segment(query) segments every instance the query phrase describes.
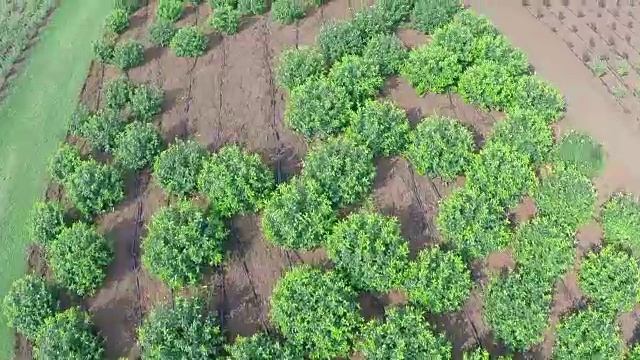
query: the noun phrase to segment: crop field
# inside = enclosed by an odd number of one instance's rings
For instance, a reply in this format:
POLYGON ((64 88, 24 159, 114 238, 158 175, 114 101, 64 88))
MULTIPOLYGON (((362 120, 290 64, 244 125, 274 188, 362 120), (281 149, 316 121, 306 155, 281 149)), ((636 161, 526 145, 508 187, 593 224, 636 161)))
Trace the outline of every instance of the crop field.
MULTIPOLYGON (((612 110, 610 123, 598 126, 591 116, 575 117, 579 93, 564 94, 544 74, 557 75, 548 64, 581 65, 581 57, 565 54, 528 53, 534 45, 506 20, 533 21, 532 32, 550 31, 544 23, 561 5, 514 4, 503 7, 498 0, 472 2, 415 0, 327 1, 274 0, 269 9, 262 1, 201 1, 159 0, 144 6, 121 0, 104 24, 103 34, 91 45, 95 54, 74 115, 68 116, 69 134, 46 168, 51 179, 44 199, 35 205, 27 226, 30 232, 29 274, 14 283, 1 309, 18 335, 17 358, 148 359, 546 359, 639 359, 640 300, 640 208, 632 155, 622 152, 626 137, 610 147, 614 132, 637 135, 619 126, 635 119, 630 104, 619 115, 612 110)), ((610 61, 600 80, 633 78, 632 73, 616 78, 610 61)), ((598 106, 607 88, 597 81, 596 99, 583 107, 598 106)))

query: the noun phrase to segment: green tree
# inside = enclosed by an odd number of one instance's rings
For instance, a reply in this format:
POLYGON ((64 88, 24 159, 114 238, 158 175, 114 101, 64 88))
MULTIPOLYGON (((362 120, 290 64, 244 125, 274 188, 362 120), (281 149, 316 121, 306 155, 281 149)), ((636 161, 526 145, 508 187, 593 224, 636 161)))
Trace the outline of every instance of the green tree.
POLYGON ((605 157, 604 151, 601 145, 596 142, 588 134, 571 131, 562 136, 554 151, 554 159, 556 163, 562 167, 569 168, 573 168, 581 174, 587 177, 592 178, 599 176, 604 169, 605 157))
POLYGON ((196 285, 201 278, 202 274, 206 267, 222 264, 223 256, 222 246, 229 233, 222 220, 218 218, 218 215, 198 208, 189 201, 183 200, 174 205, 163 208, 154 214, 149 225, 148 233, 142 242, 142 262, 149 272, 162 280, 173 289, 179 289, 189 285, 196 285))
POLYGON ((375 63, 370 62, 359 56, 347 55, 335 63, 328 74, 328 80, 337 87, 344 88, 351 100, 352 106, 358 106, 367 100, 375 97, 384 84, 384 80, 380 74, 379 68, 375 63))
POLYGON ((280 87, 290 91, 303 84, 310 79, 322 76, 325 70, 322 54, 316 47, 301 46, 297 48, 290 48, 286 50, 280 55, 276 71, 276 79, 280 87))
POLYGON ((351 141, 343 138, 333 138, 311 149, 305 158, 302 177, 314 179, 327 195, 334 206, 338 208, 354 204, 363 198, 371 189, 375 175, 375 167, 372 160, 372 153, 365 147, 355 144, 351 141))
POLYGON ((472 48, 472 58, 475 63, 486 61, 494 62, 500 64, 511 77, 525 75, 530 73, 530 65, 527 56, 520 50, 513 47, 505 36, 491 33, 476 39, 472 48))
POLYGON ((365 357, 370 360, 406 359, 426 359, 441 360, 450 359, 452 355, 452 346, 442 334, 437 334, 424 318, 424 314, 418 309, 410 307, 391 308, 386 311, 384 320, 375 319, 365 325, 362 332, 362 339, 358 346, 365 357))
POLYGON ((444 117, 433 116, 422 120, 410 134, 406 155, 419 174, 434 177, 438 177, 446 181, 454 180, 459 175, 463 174, 470 166, 474 157, 475 145, 473 135, 467 127, 457 120, 444 117))
POLYGON ((115 45, 115 39, 112 35, 104 34, 99 39, 92 42, 92 48, 95 58, 102 63, 106 63, 107 64, 112 62, 114 53, 115 45))
POLYGON ((222 355, 224 338, 216 318, 216 313, 208 311, 205 302, 197 296, 192 297, 188 299, 178 296, 174 300, 173 306, 167 305, 161 305, 151 310, 149 314, 145 317, 141 326, 138 331, 138 342, 141 348, 142 358, 150 360, 179 359, 205 360, 217 358, 222 355))
POLYGON ((97 113, 90 116, 86 123, 83 126, 81 130, 82 136, 87 139, 94 149, 102 151, 111 152, 115 146, 115 140, 126 124, 120 117, 117 111, 110 109, 104 109, 97 113))
POLYGON ((614 318, 607 314, 590 308, 583 311, 579 311, 562 319, 557 327, 553 355, 557 359, 587 359, 591 358, 606 359, 623 359, 623 345, 619 328, 614 318))
POLYGON ((82 137, 82 129, 89 119, 92 114, 90 110, 89 110, 85 104, 79 103, 73 112, 69 120, 69 133, 74 136, 82 137))
POLYGON ((241 15, 259 15, 265 13, 267 10, 267 5, 265 0, 238 0, 237 8, 241 15))
POLYGON ((133 118, 140 121, 151 121, 155 115, 161 113, 164 94, 163 90, 157 86, 144 84, 138 84, 132 91, 130 99, 130 108, 133 118))
POLYGON ((458 84, 457 90, 465 102, 476 105, 485 111, 510 109, 513 102, 513 96, 512 89, 519 78, 510 74, 502 63, 486 60, 478 62, 466 70, 460 77, 458 84))
POLYGON ((401 70, 401 74, 414 88, 419 95, 424 95, 427 93, 443 93, 455 89, 459 77, 462 73, 462 68, 457 54, 443 47, 429 45, 425 45, 409 52, 408 58, 401 70))
POLYGON ((382 34, 389 34, 394 30, 387 22, 383 12, 381 12, 376 6, 370 6, 362 9, 355 13, 354 17, 350 20, 360 33, 364 44, 368 43, 372 38, 382 34))
POLYGON ((59 304, 57 297, 53 292, 53 288, 41 276, 33 275, 26 275, 21 278, 14 281, 4 299, 2 309, 9 326, 32 341, 36 339, 38 330, 42 327, 47 319, 54 316, 59 304))
POLYGON ((133 171, 139 170, 152 163, 154 159, 160 151, 161 143, 160 135, 153 125, 136 122, 128 123, 122 133, 120 133, 116 141, 116 148, 114 154, 115 161, 125 169, 133 171))
POLYGON ((195 58, 204 55, 207 49, 207 43, 208 41, 206 35, 198 28, 194 26, 187 26, 177 30, 170 43, 170 47, 177 57, 190 57, 195 58))
POLYGON ((50 244, 47 253, 48 264, 53 272, 56 281, 79 296, 92 296, 102 285, 106 277, 107 267, 112 261, 114 256, 112 246, 107 241, 104 236, 98 233, 97 229, 87 224, 78 222, 73 224, 70 228, 63 229, 58 238, 50 244))
POLYGON ((413 9, 415 4, 415 0, 376 0, 375 5, 379 10, 382 14, 383 18, 386 20, 387 24, 393 27, 396 27, 409 20, 409 17, 413 9))
POLYGON ((430 46, 446 50, 447 53, 456 55, 459 66, 464 70, 473 64, 472 51, 476 39, 473 28, 454 20, 451 22, 440 27, 435 30, 432 36, 432 41, 430 46))
POLYGON ((238 336, 234 343, 224 346, 229 354, 229 360, 267 360, 271 359, 286 360, 302 360, 303 357, 300 351, 287 343, 281 343, 269 335, 262 333, 258 333, 248 337, 238 336))
POLYGON ((198 178, 198 188, 209 200, 214 211, 225 218, 240 214, 245 215, 256 211, 262 207, 275 186, 273 173, 267 166, 263 164, 258 154, 249 154, 237 146, 226 146, 211 156, 205 162, 198 178))
POLYGON ((176 33, 177 30, 173 22, 161 19, 158 19, 148 26, 148 34, 149 40, 153 45, 166 47, 168 46, 176 33))
POLYGON ((629 250, 636 256, 640 255, 640 204, 636 198, 630 194, 616 194, 608 201, 603 206, 600 213, 600 222, 602 226, 605 243, 629 250))
POLYGON ((108 15, 105 21, 105 28, 109 31, 118 34, 122 34, 126 29, 129 25, 129 15, 127 11, 123 9, 116 8, 108 15))
POLYGON ((359 27, 352 21, 345 21, 331 22, 327 23, 321 28, 317 38, 316 43, 323 54, 326 64, 330 66, 341 59, 346 55, 360 55, 364 49, 366 42, 364 35, 359 27))
POLYGON ((84 312, 77 308, 70 308, 51 317, 46 319, 43 326, 40 329, 36 338, 33 354, 36 360, 62 359, 73 360, 101 360, 104 356, 103 342, 105 341, 93 332, 90 317, 84 312))
POLYGON ((171 22, 175 22, 180 19, 184 11, 184 0, 159 0, 158 2, 157 11, 156 15, 158 19, 165 20, 171 22))
POLYGON ((126 41, 126 42, 116 45, 114 49, 112 63, 117 66, 122 70, 126 70, 137 66, 142 64, 144 60, 144 48, 142 44, 136 41, 126 41))
POLYGON ((154 163, 154 177, 163 190, 170 194, 175 194, 181 196, 189 195, 195 191, 197 186, 197 178, 202 168, 205 155, 205 151, 200 145, 193 141, 181 141, 180 139, 159 154, 154 163))
POLYGON ((296 177, 289 182, 279 185, 272 197, 266 203, 262 219, 262 227, 266 239, 273 243, 287 248, 299 250, 310 250, 322 246, 338 218, 332 208, 332 204, 318 184, 314 180, 296 177))
POLYGON ((463 355, 463 360, 491 360, 491 358, 489 352, 485 349, 479 347, 472 350, 468 351, 466 351, 463 355))
POLYGON ((382 76, 387 76, 399 73, 408 56, 408 51, 398 36, 394 34, 380 34, 373 37, 367 44, 363 52, 363 58, 368 62, 377 65, 382 76))
POLYGON ((67 193, 74 206, 83 214, 87 216, 95 214, 103 213, 114 207, 124 196, 124 189, 123 180, 120 172, 111 166, 98 163, 94 161, 86 161, 71 175, 67 183, 67 193))
POLYGON ((306 4, 306 0, 273 0, 271 7, 272 14, 275 20, 280 23, 286 25, 291 24, 300 19, 304 18, 307 8, 306 4))
POLYGON ((107 81, 104 87, 104 97, 107 107, 114 110, 122 110, 130 103, 131 95, 135 87, 135 86, 131 80, 125 76, 121 76, 114 79, 107 81))
POLYGON ((349 355, 356 339, 356 333, 362 324, 358 306, 357 293, 348 286, 339 276, 332 272, 324 272, 304 266, 291 269, 276 285, 271 296, 271 310, 270 315, 273 322, 292 345, 300 348, 312 359, 324 359, 349 355))
POLYGON ((390 101, 378 101, 368 100, 357 111, 353 117, 346 131, 346 137, 351 139, 356 143, 366 146, 372 151, 375 156, 383 156, 387 157, 400 154, 405 148, 409 137, 409 122, 404 110, 400 108, 390 101))
POLYGON ((416 0, 411 17, 413 27, 418 30, 426 34, 431 34, 438 28, 450 22, 453 18, 455 14, 462 10, 462 8, 460 0, 416 0))
POLYGON ((550 84, 534 75, 520 76, 518 81, 514 83, 512 91, 513 97, 511 107, 507 110, 508 114, 516 109, 529 109, 537 113, 550 124, 560 119, 564 114, 566 106, 565 101, 559 91, 550 84))
POLYGON ((31 212, 28 224, 29 232, 32 240, 46 248, 52 241, 56 239, 59 234, 65 226, 63 215, 64 215, 64 210, 61 204, 58 201, 48 200, 37 202, 31 212))
POLYGON ((212 10, 212 13, 209 19, 209 23, 212 28, 218 32, 223 33, 228 35, 232 35, 238 32, 241 16, 241 12, 231 6, 225 5, 227 6, 218 7, 212 10))
POLYGON ((490 20, 483 16, 476 14, 472 9, 469 9, 458 12, 454 17, 453 22, 457 26, 465 27, 470 31, 474 39, 478 39, 487 36, 498 36, 499 34, 497 30, 490 20))
POLYGON ((79 151, 75 146, 65 143, 61 143, 61 144, 57 151, 51 159, 49 166, 49 173, 54 181, 60 184, 64 184, 82 163, 82 160, 79 151))

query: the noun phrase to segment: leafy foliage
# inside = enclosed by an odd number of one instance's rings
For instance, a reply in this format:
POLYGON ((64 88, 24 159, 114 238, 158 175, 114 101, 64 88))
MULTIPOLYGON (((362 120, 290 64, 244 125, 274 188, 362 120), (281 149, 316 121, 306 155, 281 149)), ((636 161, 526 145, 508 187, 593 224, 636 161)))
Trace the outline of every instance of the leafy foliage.
POLYGON ((497 142, 486 145, 474 160, 467 173, 467 186, 475 189, 493 202, 504 207, 513 207, 522 195, 530 191, 536 183, 536 177, 526 154, 518 152, 515 147, 497 142))
POLYGON ((502 249, 508 244, 510 237, 509 223, 505 215, 503 208, 488 200, 477 190, 462 188, 455 191, 448 197, 443 200, 440 204, 437 220, 437 226, 444 240, 463 254, 466 259, 482 258, 494 251, 502 249))
POLYGON ((112 36, 104 35, 97 40, 92 43, 92 48, 95 58, 99 61, 103 63, 111 63, 113 59, 114 52, 115 46, 115 40, 112 36))
POLYGON ((503 65, 497 62, 489 61, 481 61, 467 69, 460 77, 458 84, 458 91, 464 101, 477 106, 485 110, 504 110, 511 107, 513 99, 512 89, 514 88, 513 83, 518 81, 518 78, 511 75, 503 65))
POLYGON ((462 258, 454 252, 448 251, 442 251, 438 246, 420 251, 417 259, 409 265, 406 277, 405 288, 410 301, 425 308, 429 311, 435 313, 453 312, 459 310, 469 297, 472 286, 471 275, 462 258))
POLYGON ((291 48, 284 51, 280 56, 276 72, 276 76, 279 86, 290 91, 296 87, 300 86, 311 78, 320 77, 323 73, 325 69, 322 54, 314 47, 302 46, 298 48, 291 48))
POLYGON ((551 286, 555 280, 562 276, 573 264, 575 259, 575 252, 573 240, 569 235, 556 228, 553 224, 543 217, 537 217, 532 220, 519 226, 513 247, 515 260, 519 267, 520 271, 530 276, 535 277, 551 286))
POLYGON ((123 187, 123 180, 121 174, 113 167, 92 161, 86 161, 70 176, 66 185, 69 198, 75 207, 84 215, 89 215, 102 213, 113 207, 124 197, 123 187))
POLYGON ((133 90, 134 90, 135 86, 131 80, 125 76, 120 76, 120 77, 107 81, 104 87, 104 96, 107 108, 118 110, 124 109, 129 104, 133 90))
POLYGON ((416 0, 413 11, 411 15, 412 25, 415 29, 427 34, 431 34, 438 28, 450 22, 456 13, 463 9, 459 0, 416 0))
POLYGON ((111 152, 115 147, 115 142, 118 135, 122 130, 124 128, 125 124, 120 117, 117 111, 110 109, 106 109, 90 116, 80 130, 82 136, 88 140, 93 148, 102 151, 111 152))
POLYGON ((271 7, 271 9, 274 19, 278 22, 282 24, 292 24, 297 20, 301 19, 305 16, 306 8, 306 0, 273 0, 271 7))
POLYGON ((470 31, 474 39, 478 39, 487 36, 496 36, 500 34, 491 22, 485 17, 477 14, 471 10, 467 9, 459 12, 454 16, 453 23, 457 26, 465 27, 470 31))
POLYGON ((434 93, 443 93, 455 89, 459 77, 462 72, 462 68, 457 54, 443 47, 429 45, 425 45, 409 52, 408 57, 401 71, 402 76, 412 85, 418 94, 423 95, 429 92, 434 93))
POLYGON ((313 78, 292 90, 285 111, 285 122, 289 127, 310 139, 315 138, 323 139, 341 132, 348 124, 352 113, 350 109, 352 105, 349 94, 346 89, 324 78, 313 78))
POLYGON ((91 111, 84 104, 80 103, 74 110, 69 120, 69 130, 70 134, 75 136, 82 137, 82 129, 89 119, 91 115, 91 111))
POLYGON ((143 239, 142 246, 143 251, 142 260, 143 264, 150 272, 158 277, 174 289, 179 289, 187 285, 195 285, 200 280, 203 270, 207 267, 221 264, 223 256, 222 245, 228 235, 228 231, 223 223, 216 214, 203 211, 188 201, 184 200, 174 205, 163 208, 154 215, 149 226, 148 235, 143 239))
POLYGON ((507 112, 511 112, 515 109, 529 109, 539 114, 540 117, 544 119, 549 123, 557 121, 563 116, 566 105, 564 99, 558 90, 550 84, 534 75, 520 76, 514 84, 513 97, 511 108, 507 109, 507 112))
POLYGON ((295 178, 289 182, 279 185, 275 193, 266 203, 262 220, 262 226, 266 239, 273 243, 287 248, 299 250, 310 250, 322 245, 329 234, 337 218, 332 208, 332 204, 318 184, 310 179, 295 178))
POLYGON ((615 319, 608 314, 592 309, 588 309, 585 311, 579 311, 561 320, 556 331, 556 338, 553 351, 554 358, 561 359, 583 359, 590 358, 613 359, 623 359, 622 347, 623 343, 615 319))
POLYGON ((162 89, 152 85, 142 84, 138 84, 132 91, 130 99, 130 105, 131 115, 136 119, 140 121, 151 121, 153 117, 161 112, 164 93, 162 89))
POLYGON ((301 349, 313 359, 330 358, 349 355, 355 340, 356 332, 362 324, 357 301, 357 293, 353 290, 338 276, 332 272, 324 272, 304 266, 291 269, 276 285, 271 296, 271 318, 273 322, 290 342, 301 349))
POLYGON ((384 79, 380 76, 378 66, 370 62, 361 57, 352 55, 347 55, 333 65, 328 75, 329 81, 338 87, 344 88, 347 92, 352 104, 357 106, 372 98, 377 95, 384 83, 384 79))
POLYGON ((119 34, 123 33, 129 25, 128 13, 126 10, 117 8, 108 14, 105 23, 105 28, 109 31, 119 34))
POLYGON ((524 351, 543 340, 544 334, 549 322, 549 309, 551 302, 550 287, 532 276, 516 273, 505 276, 501 276, 493 279, 489 285, 484 298, 484 318, 487 324, 491 326, 494 333, 509 349, 517 351, 524 351))
POLYGON ((213 9, 209 21, 210 26, 215 30, 219 32, 224 34, 231 35, 237 33, 239 26, 240 22, 241 14, 238 10, 230 6, 227 5, 213 9))
POLYGON ((376 6, 371 6, 361 10, 356 13, 351 21, 356 29, 360 32, 361 37, 365 45, 370 39, 378 35, 391 33, 393 29, 387 22, 383 14, 376 6))
POLYGON ((370 360, 406 359, 434 359, 443 360, 451 358, 452 346, 442 334, 436 334, 429 324, 424 320, 424 316, 420 310, 412 307, 391 308, 386 311, 385 320, 373 320, 364 326, 362 333, 362 340, 358 346, 366 358, 370 360))
POLYGON ((362 57, 368 62, 377 65, 380 73, 383 76, 387 76, 398 73, 401 69, 408 55, 407 49, 397 35, 393 34, 380 34, 375 36, 369 41, 364 49, 362 57))
POLYGON ((177 30, 174 24, 170 21, 159 19, 154 22, 148 27, 148 34, 149 40, 153 45, 160 46, 168 47, 177 30))
POLYGON ((510 76, 514 77, 530 73, 530 67, 527 56, 521 51, 513 47, 505 36, 501 35, 490 34, 477 38, 472 47, 472 58, 475 63, 486 61, 494 62, 502 66, 510 76))
POLYGON ((113 56, 113 64, 117 66, 122 70, 126 70, 137 66, 141 64, 144 60, 144 48, 142 44, 138 42, 134 41, 126 41, 126 42, 116 45, 114 49, 113 56))
POLYGON ((463 360, 491 360, 491 358, 489 352, 485 349, 479 347, 470 351, 466 351, 463 355, 463 360))
POLYGON ((383 16, 389 26, 397 27, 402 23, 409 20, 410 15, 415 3, 415 0, 377 0, 375 5, 379 10, 383 16))
POLYGON ((177 30, 170 43, 170 47, 177 56, 182 57, 198 57, 204 54, 207 48, 207 38, 203 32, 198 28, 194 26, 187 26, 177 30))
POLYGON ((624 252, 608 246, 598 253, 591 253, 581 263, 578 279, 579 284, 585 295, 594 300, 596 308, 603 311, 616 313, 631 311, 640 298, 640 269, 637 261, 624 252))
POLYGON ((327 65, 331 65, 340 60, 346 55, 360 55, 364 49, 366 43, 366 39, 358 26, 352 21, 341 21, 337 22, 331 22, 326 24, 321 28, 316 42, 322 52, 327 65))
POLYGON ((206 195, 216 213, 225 217, 229 217, 239 214, 247 214, 255 211, 263 206, 266 199, 274 187, 274 177, 272 171, 262 163, 259 155, 246 153, 237 146, 227 146, 211 156, 205 163, 198 178, 198 189, 206 195))
POLYGON ((334 138, 316 147, 309 152, 304 162, 303 176, 315 180, 327 195, 334 206, 338 208, 350 205, 362 199, 365 194, 370 191, 375 175, 375 170, 370 150, 365 147, 355 144, 351 141, 343 138, 334 138))
POLYGON ((410 135, 406 153, 409 160, 420 174, 441 178, 446 181, 450 181, 467 170, 473 159, 475 146, 473 136, 469 129, 457 120, 443 117, 432 116, 420 122, 410 135))
POLYGON ((627 359, 630 360, 640 360, 640 347, 637 342, 633 347, 630 348, 628 353, 627 355, 627 359))
MULTIPOLYGON (((473 64, 472 53, 473 46, 476 38, 471 27, 462 24, 456 21, 453 21, 441 27, 433 32, 431 46, 435 48, 440 48, 447 51, 448 53, 457 55, 457 60, 461 68, 465 69, 473 64)), ((448 69, 448 67, 443 67, 444 69, 448 69)))
POLYGON ((397 219, 383 216, 376 213, 353 213, 334 227, 332 234, 328 237, 326 247, 328 256, 333 262, 338 272, 345 274, 350 283, 357 289, 384 292, 399 287, 404 279, 404 271, 408 264, 408 257, 409 251, 407 243, 400 234, 400 227, 397 219))
POLYGON ((49 164, 49 172, 53 180, 61 184, 66 182, 67 180, 76 170, 80 166, 82 162, 79 151, 75 146, 64 143, 62 143, 52 158, 49 164))
POLYGON ((224 337, 217 322, 215 312, 209 312, 204 301, 196 296, 186 299, 179 296, 175 298, 173 306, 165 305, 158 306, 149 313, 139 329, 138 338, 143 358, 153 360, 186 358, 191 359, 211 359, 221 356, 224 337))
POLYGON ((29 231, 32 240, 45 247, 58 237, 65 225, 63 217, 64 211, 62 206, 59 202, 51 200, 52 201, 40 201, 35 204, 29 218, 29 231))
POLYGON ((243 15, 259 15, 265 13, 267 9, 267 5, 265 0, 238 0, 237 8, 239 12, 243 15))
POLYGON ((591 138, 588 134, 571 131, 563 136, 558 143, 555 152, 555 160, 559 165, 564 167, 573 168, 584 176, 591 178, 598 176, 602 173, 604 166, 604 151, 601 146, 591 138))
POLYGON ((561 170, 556 171, 542 181, 542 183, 535 193, 534 197, 539 216, 542 216, 548 219, 557 227, 569 234, 574 234, 580 226, 582 226, 592 218, 595 212, 597 196, 593 185, 589 179, 572 170, 561 170))
POLYGON ((58 308, 58 301, 51 288, 44 278, 34 275, 26 275, 21 278, 14 281, 4 299, 2 306, 3 313, 8 322, 9 326, 26 337, 28 339, 35 340, 38 330, 43 326, 45 320, 53 316, 58 308))
POLYGON ((409 122, 404 110, 398 107, 392 101, 375 101, 369 100, 360 107, 353 117, 351 123, 346 132, 346 136, 358 144, 366 146, 377 156, 391 156, 396 155, 402 152, 407 144, 409 133, 409 122))
POLYGON ((600 216, 605 242, 632 251, 636 256, 640 254, 640 204, 633 195, 627 194, 616 194, 602 206, 600 216))
POLYGON ((176 22, 182 15, 184 11, 184 0, 159 0, 158 3, 156 16, 159 19, 171 22, 176 22))
POLYGON ((126 126, 123 132, 119 134, 116 143, 116 147, 114 157, 117 163, 127 170, 139 170, 152 163, 153 160, 160 150, 161 144, 160 135, 153 125, 136 122, 132 122, 126 126))
POLYGON ((142 6, 142 0, 116 0, 114 1, 115 3, 114 8, 119 9, 125 10, 128 14, 132 14, 142 6))
POLYGON ((539 166, 546 162, 553 146, 553 132, 546 122, 533 112, 525 110, 516 110, 500 121, 494 127, 493 134, 489 137, 489 142, 501 142, 512 146, 519 152, 528 155, 529 159, 533 165, 539 166))
POLYGON ((154 176, 159 185, 168 193, 183 196, 193 193, 196 189, 198 175, 202 169, 205 152, 200 145, 193 141, 183 141, 179 140, 160 153, 154 163, 154 176))
POLYGON ((282 344, 275 339, 268 335, 263 333, 259 333, 248 337, 238 336, 234 343, 226 346, 226 349, 229 354, 229 360, 266 360, 270 359, 287 360, 300 360, 304 358, 301 353, 296 349, 286 343, 282 344))
POLYGON ((57 359, 80 360, 102 360, 104 355, 103 339, 93 333, 91 329, 92 325, 89 316, 77 308, 71 308, 46 319, 37 336, 34 349, 34 356, 35 360, 57 359))
POLYGON ((51 243, 47 253, 49 265, 57 282, 80 296, 91 296, 101 287, 106 277, 106 270, 113 258, 113 249, 104 237, 93 226, 79 222, 62 230, 58 238, 51 243))

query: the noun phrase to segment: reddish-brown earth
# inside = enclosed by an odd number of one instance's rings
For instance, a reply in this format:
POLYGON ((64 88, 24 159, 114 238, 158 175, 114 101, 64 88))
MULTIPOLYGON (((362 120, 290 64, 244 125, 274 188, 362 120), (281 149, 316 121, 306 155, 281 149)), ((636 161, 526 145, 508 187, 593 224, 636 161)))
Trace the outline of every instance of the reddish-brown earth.
MULTIPOLYGON (((133 81, 154 83, 165 90, 164 112, 157 120, 168 144, 178 138, 193 138, 213 152, 226 144, 235 143, 258 155, 273 168, 279 183, 299 172, 308 147, 303 139, 284 126, 285 93, 274 84, 274 72, 278 56, 285 48, 312 44, 321 25, 330 19, 351 17, 355 11, 350 1, 333 0, 294 26, 281 26, 271 21, 268 16, 245 19, 240 32, 233 36, 209 35, 210 50, 198 59, 177 58, 168 50, 150 46, 146 38, 146 26, 153 20, 154 4, 134 14, 131 29, 122 37, 138 39, 146 44, 145 64, 128 72, 133 81)), ((495 0, 478 0, 477 10, 488 15, 513 42, 527 52, 537 70, 567 96, 569 106, 566 119, 560 124, 560 131, 571 127, 589 132, 604 145, 610 158, 606 173, 596 181, 602 202, 617 189, 640 192, 640 170, 635 165, 635 154, 640 153, 640 144, 635 119, 622 112, 608 92, 557 35, 531 15, 528 8, 495 0)), ((105 285, 94 297, 85 300, 67 299, 64 305, 79 304, 90 312, 98 330, 106 339, 107 358, 138 357, 134 331, 144 314, 155 305, 171 300, 172 293, 140 265, 140 241, 145 235, 145 225, 157 209, 171 202, 154 182, 148 171, 127 180, 127 199, 113 212, 97 219, 99 228, 114 244, 116 259, 110 267, 105 285)), ((271 327, 268 317, 270 294, 277 281, 288 268, 301 262, 331 267, 322 249, 306 253, 284 250, 265 241, 260 228, 260 215, 232 219, 227 259, 222 266, 209 272, 198 291, 210 296, 212 309, 219 311, 221 323, 229 340, 271 327)), ((413 254, 440 239, 434 223, 439 200, 465 180, 448 185, 416 174, 406 160, 400 157, 376 160, 377 173, 371 198, 378 212, 398 217, 413 254)), ((464 348, 480 344, 495 354, 505 354, 504 348, 497 343, 482 317, 482 288, 486 283, 488 273, 515 266, 508 250, 490 255, 485 264, 474 264, 473 271, 478 284, 462 310, 456 313, 429 317, 430 321, 453 342, 457 359, 464 348)), ((501 114, 483 112, 463 103, 457 95, 419 97, 401 77, 389 78, 381 96, 392 99, 406 110, 413 125, 426 115, 437 114, 459 118, 473 129, 480 147, 501 114)), ((80 99, 94 110, 102 106, 101 90, 104 82, 120 75, 114 68, 93 63, 80 99)), ((560 316, 582 301, 573 270, 556 287, 551 320, 554 327, 560 316)), ((402 292, 388 294, 362 294, 361 299, 362 314, 368 318, 379 316, 384 306, 406 301, 402 292)), ((577 238, 579 256, 601 240, 599 227, 596 221, 581 230, 577 238)), ((535 204, 528 198, 510 213, 515 223, 525 221, 535 214, 535 204)), ((181 24, 204 24, 209 12, 206 5, 189 9, 181 24)), ((518 355, 527 358, 547 358, 550 354, 553 338, 551 328, 543 344, 529 353, 518 355)), ((620 321, 626 341, 633 337, 637 315, 623 314, 620 321)), ((404 28, 398 33, 409 47, 425 43, 428 38, 404 28)), ((46 273, 46 266, 38 249, 34 249, 29 261, 33 270, 46 273)), ((19 339, 19 358, 30 358, 29 344, 19 339)), ((62 196, 60 189, 53 184, 48 191, 48 197, 62 196)))

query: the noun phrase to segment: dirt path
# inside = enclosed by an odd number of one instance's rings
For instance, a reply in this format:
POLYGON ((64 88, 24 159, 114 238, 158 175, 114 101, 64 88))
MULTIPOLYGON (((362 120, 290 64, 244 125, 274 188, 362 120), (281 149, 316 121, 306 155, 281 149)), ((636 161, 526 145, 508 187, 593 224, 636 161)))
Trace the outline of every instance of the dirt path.
POLYGON ((640 152, 640 130, 635 119, 621 111, 615 101, 598 80, 572 53, 559 37, 529 14, 527 9, 518 1, 490 0, 471 0, 470 3, 475 10, 489 18, 511 41, 514 45, 526 52, 532 64, 540 75, 558 88, 567 99, 568 107, 565 119, 559 125, 563 130, 570 128, 590 133, 595 139, 603 145, 608 155, 607 168, 604 175, 598 182, 601 198, 606 198, 612 192, 623 190, 640 195, 640 169, 637 165, 637 157, 640 152))

